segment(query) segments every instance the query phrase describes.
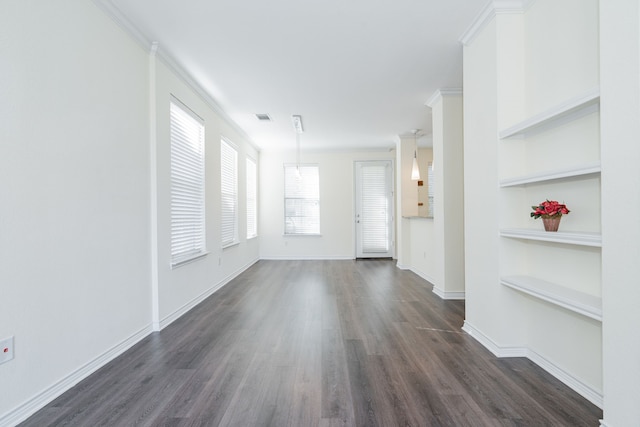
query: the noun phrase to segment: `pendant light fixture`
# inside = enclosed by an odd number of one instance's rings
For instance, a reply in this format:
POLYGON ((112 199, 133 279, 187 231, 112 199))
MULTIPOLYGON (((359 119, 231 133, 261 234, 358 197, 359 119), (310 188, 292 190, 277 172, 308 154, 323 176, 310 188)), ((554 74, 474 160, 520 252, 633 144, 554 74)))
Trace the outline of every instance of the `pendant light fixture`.
POLYGON ((414 155, 411 173, 411 180, 417 181, 420 180, 420 172, 417 160, 417 135, 419 131, 419 129, 413 129, 412 132, 414 136, 414 140, 415 144, 414 149, 414 155))

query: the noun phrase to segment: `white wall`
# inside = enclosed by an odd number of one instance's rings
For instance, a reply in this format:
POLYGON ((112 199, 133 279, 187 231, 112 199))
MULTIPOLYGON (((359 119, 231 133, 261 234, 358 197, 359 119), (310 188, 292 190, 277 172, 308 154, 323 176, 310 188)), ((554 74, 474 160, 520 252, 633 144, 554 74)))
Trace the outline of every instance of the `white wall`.
POLYGON ((68 376, 86 374, 98 357, 125 347, 150 331, 149 171, 147 55, 90 2, 63 0, 52 2, 3 2, 0 17, 0 142, 0 339, 15 334, 15 359, 0 366, 0 424, 12 421, 3 415, 29 400, 31 408, 56 394, 50 387, 75 379, 68 376))
POLYGON ((158 327, 163 327, 258 260, 258 239, 246 240, 246 159, 248 155, 259 163, 259 154, 246 139, 224 121, 204 99, 180 78, 161 60, 156 60, 156 119, 157 141, 156 148, 158 193, 157 198, 158 278, 158 327), (205 257, 173 269, 170 266, 170 149, 169 104, 171 94, 177 98, 205 120, 205 168, 206 244, 209 254, 205 257), (238 195, 239 245, 221 249, 220 143, 222 135, 238 149, 238 195))
POLYGON ((260 207, 259 232, 260 238, 260 257, 266 259, 355 259, 354 189, 354 161, 362 160, 394 159, 395 151, 325 152, 308 152, 303 149, 301 155, 301 163, 318 164, 320 179, 320 228, 321 236, 284 236, 284 189, 283 164, 296 162, 296 151, 270 151, 266 150, 261 152, 260 207))
MULTIPOLYGON (((574 0, 559 2, 548 0, 537 0, 524 16, 524 76, 525 80, 524 103, 525 117, 544 111, 565 100, 581 94, 599 84, 598 0, 574 0)), ((602 323, 524 298, 525 305, 529 310, 529 324, 527 334, 528 347, 556 367, 569 374, 586 390, 591 390, 594 402, 601 405, 602 387, 602 323)), ((600 135, 599 114, 595 112, 575 121, 524 140, 525 171, 561 168, 599 160, 600 135)), ((599 249, 585 248, 568 248, 541 245, 526 249, 527 269, 530 275, 597 296, 601 296, 601 257, 599 249)), ((600 231, 600 178, 592 179, 529 187, 526 192, 527 207, 547 198, 562 200, 570 206, 572 213, 563 219, 562 231, 600 231)), ((536 227, 535 220, 527 219, 529 227, 536 227)), ((510 245, 511 255, 518 252, 510 245)))
POLYGON ((640 74, 640 8, 637 1, 632 0, 600 1, 601 91, 602 166, 602 229, 603 235, 602 266, 604 320, 603 325, 604 419, 603 425, 614 427, 637 425, 640 415, 640 341, 638 336, 640 289, 637 282, 640 275, 640 222, 637 214, 640 210, 640 175, 637 168, 640 163, 640 74))
POLYGON ((0 425, 14 425, 154 330, 167 325, 257 260, 259 239, 246 240, 246 155, 259 162, 259 154, 241 133, 218 112, 214 102, 200 92, 182 72, 147 51, 92 2, 62 0, 58 2, 12 2, 4 5, 0 20, 1 69, 0 138, 0 297, 0 338, 15 335, 15 359, 0 366, 0 425), (172 93, 204 118, 206 138, 206 225, 209 256, 172 270, 169 265, 170 243, 169 99, 172 93), (239 244, 224 250, 220 249, 220 139, 223 135, 235 144, 239 153, 239 244))
POLYGON ((595 403, 602 404, 602 334, 600 322, 565 310, 506 288, 500 284, 500 276, 523 275, 555 283, 597 297, 601 294, 600 248, 540 243, 499 237, 499 229, 516 227, 535 230, 541 228, 539 222, 529 218, 530 206, 547 198, 565 201, 573 212, 562 220, 561 231, 600 232, 600 178, 537 183, 525 187, 499 188, 499 179, 519 177, 531 173, 585 165, 599 160, 599 117, 596 111, 568 123, 562 123, 521 139, 499 139, 495 136, 501 130, 598 86, 598 4, 597 0, 557 2, 549 0, 537 0, 523 13, 498 13, 464 49, 465 127, 465 218, 467 309, 465 327, 499 356, 526 355, 595 403))
POLYGON ((599 43, 598 22, 598 9, 601 2, 590 0, 565 0, 561 1, 538 0, 526 11, 524 25, 526 29, 524 67, 526 80, 525 85, 526 92, 524 113, 528 115, 535 114, 561 102, 567 98, 583 91, 587 88, 597 87, 599 83, 599 56, 597 47, 599 43))
MULTIPOLYGON (((499 233, 499 215, 496 208, 499 204, 498 189, 497 118, 498 110, 497 64, 500 57, 496 40, 504 29, 504 22, 499 26, 494 18, 464 49, 463 83, 464 91, 464 225, 465 247, 465 329, 486 345, 502 349, 523 345, 525 329, 521 322, 522 317, 517 311, 511 310, 517 297, 499 284, 500 271, 499 266, 500 248, 499 233)), ((514 17, 504 17, 509 21, 514 17)))
POLYGON ((401 267, 412 271, 428 281, 432 285, 438 281, 436 274, 437 274, 436 264, 438 259, 437 249, 435 245, 435 230, 433 218, 422 218, 417 217, 405 220, 405 226, 407 229, 407 236, 404 244, 406 248, 406 264, 401 267))

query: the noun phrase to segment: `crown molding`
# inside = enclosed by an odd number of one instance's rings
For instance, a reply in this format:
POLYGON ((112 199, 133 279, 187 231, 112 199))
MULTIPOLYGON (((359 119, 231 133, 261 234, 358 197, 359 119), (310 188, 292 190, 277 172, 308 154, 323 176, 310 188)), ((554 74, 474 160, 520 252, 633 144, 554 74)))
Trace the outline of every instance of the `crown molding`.
POLYGON ((536 0, 492 0, 485 6, 471 24, 460 37, 459 41, 462 45, 467 46, 472 43, 477 36, 489 23, 496 15, 503 14, 514 14, 523 13, 527 10, 534 4, 536 0))
POLYGON ((138 43, 144 50, 149 50, 153 42, 143 34, 112 2, 111 0, 93 0, 93 3, 109 17, 138 43))
POLYGON ((93 0, 93 3, 109 17, 146 51, 151 55, 155 55, 175 74, 186 84, 200 96, 207 105, 241 136, 254 149, 258 152, 261 151, 249 136, 226 112, 204 88, 168 53, 159 46, 157 41, 153 41, 142 32, 115 6, 111 0, 93 0))
POLYGON ((435 91, 431 97, 425 102, 425 106, 432 108, 435 103, 444 97, 449 96, 462 96, 463 92, 462 88, 443 88, 435 91))
POLYGON ((195 92, 200 96, 207 105, 241 136, 254 149, 258 152, 260 152, 260 150, 245 131, 237 124, 215 100, 175 59, 160 47, 158 50, 158 57, 169 69, 181 79, 195 92))

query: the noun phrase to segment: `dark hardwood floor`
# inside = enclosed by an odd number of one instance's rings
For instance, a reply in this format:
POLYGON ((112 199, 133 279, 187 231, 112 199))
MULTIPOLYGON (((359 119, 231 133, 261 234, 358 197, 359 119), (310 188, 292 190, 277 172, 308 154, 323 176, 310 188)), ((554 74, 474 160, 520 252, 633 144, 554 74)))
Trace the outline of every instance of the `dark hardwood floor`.
POLYGON ((22 426, 362 426, 597 426, 601 411, 525 358, 498 359, 460 330, 464 316, 464 302, 441 300, 431 292, 431 286, 411 272, 399 270, 392 261, 261 261, 160 333, 154 333, 31 417, 22 426))

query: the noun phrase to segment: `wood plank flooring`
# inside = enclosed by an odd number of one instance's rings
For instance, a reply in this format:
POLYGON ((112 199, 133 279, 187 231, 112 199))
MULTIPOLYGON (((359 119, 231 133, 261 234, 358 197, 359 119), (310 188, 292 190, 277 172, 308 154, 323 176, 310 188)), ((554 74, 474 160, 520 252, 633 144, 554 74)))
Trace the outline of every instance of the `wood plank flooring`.
POLYGON ((441 300, 431 292, 431 286, 413 273, 397 269, 393 261, 359 261, 261 261, 163 331, 150 336, 32 416, 22 426, 342 426, 597 426, 601 411, 525 358, 497 359, 460 329, 464 318, 464 302, 441 300))

